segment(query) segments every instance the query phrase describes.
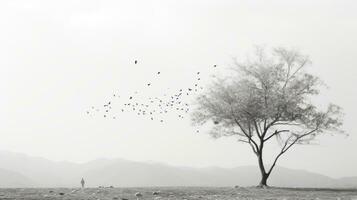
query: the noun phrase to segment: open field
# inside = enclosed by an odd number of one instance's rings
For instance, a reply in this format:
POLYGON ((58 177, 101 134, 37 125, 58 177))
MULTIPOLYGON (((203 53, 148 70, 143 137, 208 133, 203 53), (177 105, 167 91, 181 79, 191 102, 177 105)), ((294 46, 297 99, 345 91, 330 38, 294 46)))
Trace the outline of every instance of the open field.
POLYGON ((196 187, 179 187, 161 188, 155 187, 157 188, 88 188, 84 189, 72 188, 30 188, 4 189, 0 189, 0 200, 18 200, 22 199, 31 200, 57 199, 94 200, 137 199, 135 193, 139 192, 143 195, 141 199, 160 199, 183 200, 200 199, 217 200, 240 199, 244 200, 253 199, 278 200, 309 200, 316 199, 327 200, 332 199, 357 200, 357 189, 304 189, 282 188, 259 189, 255 188, 218 188, 196 187), (158 195, 153 195, 153 191, 160 191, 158 195))

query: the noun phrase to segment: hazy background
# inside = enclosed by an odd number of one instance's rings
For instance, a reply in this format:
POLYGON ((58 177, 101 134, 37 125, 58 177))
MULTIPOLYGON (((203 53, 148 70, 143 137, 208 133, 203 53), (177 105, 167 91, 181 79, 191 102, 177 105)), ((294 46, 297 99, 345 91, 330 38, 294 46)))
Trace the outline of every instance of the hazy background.
POLYGON ((185 1, 96 1, 92 0, 30 1, 5 0, 0 3, 0 150, 20 152, 57 161, 83 162, 98 158, 121 158, 138 161, 150 160, 184 166, 214 166, 229 167, 247 165, 256 165, 256 159, 248 146, 230 138, 214 140, 202 131, 197 135, 188 118, 179 121, 170 115, 163 124, 126 113, 117 116, 117 120, 105 119, 100 116, 87 116, 85 111, 92 106, 99 106, 107 102, 114 92, 127 96, 137 90, 143 96, 150 96, 168 88, 177 88, 189 84, 195 71, 202 71, 203 81, 209 82, 209 75, 230 64, 232 57, 245 58, 255 44, 293 47, 310 56, 314 64, 310 70, 322 78, 329 87, 317 101, 322 104, 332 101, 344 108, 345 116, 344 130, 351 135, 347 138, 342 136, 322 137, 319 145, 295 147, 280 160, 279 165, 295 169, 304 169, 336 177, 357 176, 355 120, 357 96, 356 91, 357 5, 355 1, 308 0, 292 1, 281 0, 267 1, 207 0, 185 1), (151 90, 142 90, 148 81, 154 83, 151 90), (161 79, 156 78, 156 71, 162 71, 161 79), (214 64, 218 65, 216 71, 211 69, 214 64), (135 59, 139 61, 138 65, 132 64, 135 59))

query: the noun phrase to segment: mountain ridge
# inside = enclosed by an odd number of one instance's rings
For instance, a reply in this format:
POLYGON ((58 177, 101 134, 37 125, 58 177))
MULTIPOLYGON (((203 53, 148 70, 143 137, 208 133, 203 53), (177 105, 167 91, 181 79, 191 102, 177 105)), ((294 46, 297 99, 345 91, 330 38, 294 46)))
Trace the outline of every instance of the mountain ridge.
MULTIPOLYGON (((260 174, 257 166, 248 165, 230 168, 217 167, 213 166, 200 168, 180 166, 175 166, 159 162, 146 162, 132 161, 118 158, 114 159, 97 159, 83 163, 75 163, 64 161, 51 161, 44 158, 28 156, 24 154, 0 151, 0 187, 78 187, 80 179, 84 177, 89 187, 97 187, 101 185, 120 187, 140 187, 163 186, 216 186, 221 187, 238 185, 241 186, 254 186, 259 182, 260 174)), ((357 187, 357 177, 332 178, 325 175, 304 170, 291 169, 283 167, 277 166, 267 183, 273 186, 284 187, 332 187, 357 187)))

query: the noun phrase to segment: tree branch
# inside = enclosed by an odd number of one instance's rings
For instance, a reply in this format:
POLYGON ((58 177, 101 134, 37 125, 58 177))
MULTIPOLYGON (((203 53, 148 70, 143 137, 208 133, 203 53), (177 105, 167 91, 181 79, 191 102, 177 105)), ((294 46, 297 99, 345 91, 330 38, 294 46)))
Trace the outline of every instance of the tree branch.
POLYGON ((275 132, 266 138, 264 140, 265 143, 267 141, 274 136, 280 134, 278 133, 287 132, 291 132, 288 130, 281 130, 277 131, 277 129, 275 132))
POLYGON ((256 121, 257 120, 253 120, 254 122, 254 126, 257 134, 259 138, 262 138, 262 136, 259 130, 258 125, 256 121))
POLYGON ((230 105, 231 111, 231 113, 233 118, 235 122, 241 130, 246 137, 248 138, 249 142, 249 143, 252 147, 253 150, 256 155, 257 153, 258 148, 259 150, 257 143, 252 139, 252 135, 247 134, 243 127, 236 118, 234 114, 233 108, 230 105), (255 149, 253 148, 255 147, 255 149), (254 144, 254 147, 253 146, 254 144))
POLYGON ((264 125, 265 127, 264 132, 262 134, 262 138, 264 138, 266 134, 270 127, 274 125, 279 119, 279 116, 276 116, 276 117, 272 122, 267 125, 266 124, 266 120, 264 125))
POLYGON ((297 136, 293 141, 293 142, 289 144, 290 139, 293 135, 290 136, 285 142, 283 147, 282 148, 280 153, 278 154, 268 172, 269 175, 272 171, 272 170, 275 166, 280 156, 282 155, 294 145, 298 141, 302 138, 311 134, 318 130, 318 125, 316 128, 302 135, 297 136))
POLYGON ((238 139, 239 142, 248 143, 251 147, 254 153, 257 155, 258 151, 257 153, 257 149, 255 149, 255 146, 249 141, 241 139, 238 139))

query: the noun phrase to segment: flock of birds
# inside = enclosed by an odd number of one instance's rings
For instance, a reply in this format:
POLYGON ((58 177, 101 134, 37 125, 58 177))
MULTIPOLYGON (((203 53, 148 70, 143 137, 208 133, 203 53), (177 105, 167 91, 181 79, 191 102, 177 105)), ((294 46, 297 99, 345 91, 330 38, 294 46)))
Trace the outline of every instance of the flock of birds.
MULTIPOLYGON (((187 113, 188 114, 190 110, 190 106, 185 97, 188 97, 196 94, 205 88, 200 84, 201 80, 201 72, 197 71, 195 75, 195 81, 190 87, 178 89, 171 94, 164 93, 161 97, 148 97, 147 99, 139 98, 137 97, 138 91, 136 91, 131 95, 124 97, 118 94, 112 94, 111 100, 102 105, 98 107, 93 106, 85 112, 89 115, 98 115, 107 118, 117 119, 117 113, 112 113, 114 109, 113 108, 117 105, 115 101, 120 98, 124 100, 124 103, 121 104, 118 111, 122 113, 127 112, 133 112, 137 115, 147 117, 152 121, 157 120, 162 123, 164 122, 165 114, 174 113, 178 118, 183 119, 187 113)), ((152 82, 146 83, 146 87, 152 87, 152 82)), ((156 74, 157 76, 161 76, 161 72, 159 70, 156 74)), ((138 65, 138 60, 135 60, 133 64, 138 65)), ((213 65, 213 69, 217 67, 217 65, 213 65)))

